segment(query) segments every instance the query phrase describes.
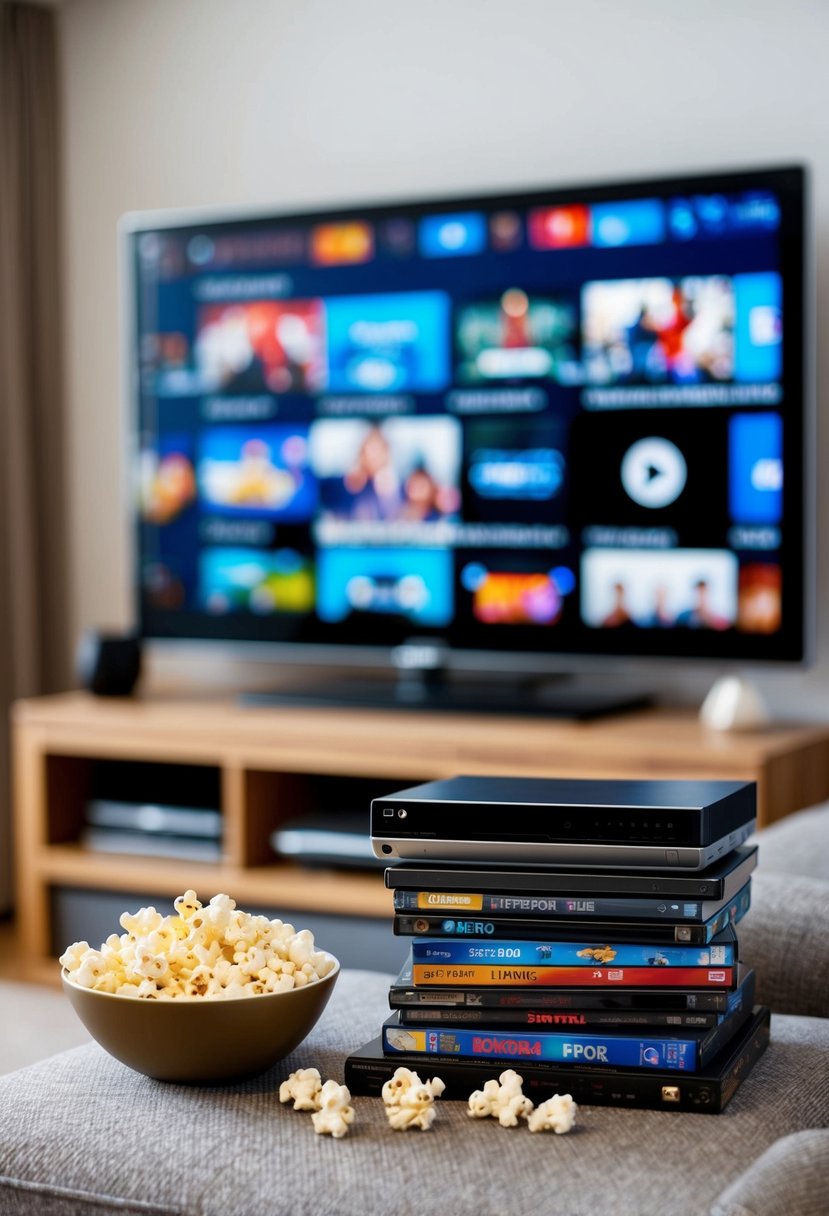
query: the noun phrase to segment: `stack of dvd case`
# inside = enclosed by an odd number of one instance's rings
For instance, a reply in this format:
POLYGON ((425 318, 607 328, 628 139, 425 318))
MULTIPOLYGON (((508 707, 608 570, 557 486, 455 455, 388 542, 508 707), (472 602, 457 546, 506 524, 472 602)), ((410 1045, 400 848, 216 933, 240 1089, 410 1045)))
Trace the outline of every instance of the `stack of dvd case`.
POLYGON ((508 1067, 516 1068, 534 1102, 566 1090, 580 1103, 719 1112, 768 1043, 769 1010, 754 1007, 755 974, 740 964, 736 927, 750 908, 751 876, 757 861, 757 847, 741 846, 701 873, 633 872, 405 863, 386 869, 385 880, 394 897, 394 933, 412 938, 411 954, 389 992, 390 1014, 377 1038, 347 1058, 346 1081, 353 1093, 377 1093, 397 1066, 429 1070, 447 1083, 446 1097, 464 1098, 508 1067))

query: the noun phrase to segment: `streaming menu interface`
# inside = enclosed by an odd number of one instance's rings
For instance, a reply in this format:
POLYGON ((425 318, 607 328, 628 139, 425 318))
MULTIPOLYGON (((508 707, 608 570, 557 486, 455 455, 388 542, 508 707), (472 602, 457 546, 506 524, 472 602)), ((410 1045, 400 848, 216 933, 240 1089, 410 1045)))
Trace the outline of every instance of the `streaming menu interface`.
POLYGON ((474 649, 797 658, 802 646, 802 308, 802 259, 799 211, 781 182, 704 183, 550 199, 531 197, 172 227, 138 231, 132 236, 139 408, 141 597, 145 631, 152 635, 382 644, 424 634, 474 649))

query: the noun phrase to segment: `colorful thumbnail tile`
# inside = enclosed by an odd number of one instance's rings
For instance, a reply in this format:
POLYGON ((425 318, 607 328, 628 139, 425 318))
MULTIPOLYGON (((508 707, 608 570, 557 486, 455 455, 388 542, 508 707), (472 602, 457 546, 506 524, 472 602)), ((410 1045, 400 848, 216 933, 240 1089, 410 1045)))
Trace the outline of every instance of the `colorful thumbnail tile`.
POLYGON ((307 521, 317 506, 317 485, 308 465, 308 428, 294 425, 269 425, 255 429, 232 427, 206 429, 201 435, 198 468, 199 489, 203 501, 208 507, 232 514, 251 514, 285 522, 307 521))
POLYGON ((318 561, 318 592, 317 613, 322 620, 332 622, 354 619, 367 615, 376 617, 393 616, 424 626, 441 626, 450 623, 453 607, 451 554, 447 550, 406 548, 394 549, 359 548, 349 549, 320 549, 318 561))
POLYGON ((276 614, 306 614, 314 608, 314 584, 313 567, 309 558, 291 549, 272 551, 228 547, 203 550, 199 560, 200 599, 204 608, 213 614, 248 612, 261 616, 276 614))
POLYGON ((734 626, 737 616, 738 563, 735 555, 725 550, 645 550, 590 548, 583 553, 581 564, 581 612, 584 623, 592 628, 613 629, 639 629, 682 628, 721 631, 734 626))
POLYGON ((310 255, 313 265, 328 266, 364 263, 371 260, 374 255, 374 236, 372 226, 360 220, 337 223, 321 224, 312 229, 310 241, 310 255))
POLYGON ((142 518, 147 522, 158 525, 169 524, 194 502, 196 497, 196 478, 193 463, 192 438, 186 435, 176 436, 160 436, 155 447, 146 449, 140 454, 139 475, 142 518))
POLYGON ((729 422, 729 509, 732 520, 742 523, 767 524, 779 523, 782 517, 783 466, 782 459, 782 418, 776 414, 745 414, 732 416, 729 422))
POLYGON ((325 381, 323 305, 321 300, 259 300, 248 302, 207 306, 200 311, 195 349, 196 362, 201 374, 203 391, 235 393, 307 393, 319 391, 325 381))
POLYGON ((576 359, 575 340, 577 332, 575 304, 550 297, 531 296, 520 287, 512 287, 497 298, 463 305, 458 311, 455 328, 455 337, 458 356, 457 376, 462 383, 496 383, 510 380, 567 378, 566 370, 573 367, 576 359))
POLYGON ((662 278, 587 283, 582 291, 583 351, 587 379, 590 384, 662 383, 683 384, 733 380, 735 373, 734 336, 735 312, 734 281, 722 275, 673 280, 662 278))
POLYGON ((635 200, 593 204, 590 209, 592 244, 597 247, 616 247, 659 243, 665 239, 665 213, 663 201, 656 199, 640 199, 635 200))
POLYGON ((396 417, 377 422, 358 419, 323 419, 312 425, 310 440, 311 463, 320 487, 320 504, 326 515, 350 521, 425 522, 456 518, 460 508, 461 425, 456 418, 439 416, 396 417))
POLYGON ((395 391, 436 392, 446 388, 450 375, 449 332, 450 301, 446 294, 437 291, 337 297, 326 300, 328 335, 329 389, 333 391, 366 393, 395 391))
POLYGON ((532 209, 528 217, 528 231, 531 245, 536 249, 547 250, 588 246, 591 242, 591 209, 584 205, 571 205, 532 209))
POLYGON ((485 215, 477 212, 458 213, 428 216, 421 220, 419 230, 419 247, 422 257, 435 258, 475 255, 485 251, 487 243, 487 225, 485 215))
POLYGON ((782 369, 782 284, 780 275, 775 272, 736 275, 733 280, 736 298, 735 379, 740 382, 760 382, 779 379, 782 369))

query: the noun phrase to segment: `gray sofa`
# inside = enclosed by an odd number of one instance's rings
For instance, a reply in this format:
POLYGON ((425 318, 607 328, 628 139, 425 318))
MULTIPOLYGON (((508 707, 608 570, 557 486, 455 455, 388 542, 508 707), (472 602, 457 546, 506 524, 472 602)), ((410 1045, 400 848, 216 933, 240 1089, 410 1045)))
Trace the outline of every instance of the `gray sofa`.
POLYGON ((268 1216, 285 1213, 325 1216, 421 1216, 422 1212, 482 1216, 519 1212, 571 1216, 780 1216, 823 1216, 829 1209, 829 927, 829 807, 793 816, 760 835, 761 861, 753 884, 753 906, 740 931, 743 958, 758 969, 758 999, 774 1009, 771 1045, 721 1116, 583 1106, 576 1130, 568 1136, 538 1135, 468 1118, 463 1104, 443 1102, 432 1130, 395 1133, 388 1128, 379 1099, 355 1098, 357 1122, 342 1142, 315 1136, 309 1118, 278 1104, 278 1083, 295 1067, 317 1065, 325 1075, 341 1079, 343 1056, 376 1033, 387 1010, 388 975, 344 971, 331 1003, 310 1038, 283 1064, 253 1081, 220 1089, 165 1085, 131 1073, 92 1043, 0 1078, 0 1213, 75 1216, 106 1212, 199 1216, 268 1216))

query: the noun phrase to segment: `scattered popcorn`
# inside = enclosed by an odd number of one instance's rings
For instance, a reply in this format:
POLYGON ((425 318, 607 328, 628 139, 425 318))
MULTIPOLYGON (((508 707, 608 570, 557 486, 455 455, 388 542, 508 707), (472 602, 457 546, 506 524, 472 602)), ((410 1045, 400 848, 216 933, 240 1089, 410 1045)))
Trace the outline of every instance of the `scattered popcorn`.
POLYGON ((348 1088, 332 1080, 326 1080, 318 1096, 319 1109, 312 1114, 312 1120, 315 1132, 319 1134, 329 1134, 336 1138, 341 1138, 347 1134, 349 1125, 354 1121, 355 1113, 351 1104, 351 1096, 348 1088))
POLYGON ((570 1094, 556 1095, 538 1106, 530 1115, 528 1121, 529 1131, 534 1132, 551 1130, 558 1134, 568 1133, 576 1123, 577 1105, 570 1094))
POLYGON ((312 933, 276 919, 248 914, 236 908, 235 901, 225 894, 217 894, 204 907, 193 890, 188 890, 174 900, 176 915, 164 917, 151 906, 119 917, 123 934, 111 934, 97 951, 86 942, 72 944, 59 959, 69 979, 80 986, 121 996, 168 1000, 194 997, 230 999, 287 991, 318 981, 331 972, 336 964, 332 957, 316 949, 312 933))
POLYGON ((503 1072, 497 1081, 493 1079, 486 1082, 483 1089, 475 1091, 471 1094, 468 1103, 468 1113, 470 1117, 479 1118, 493 1117, 498 1119, 502 1127, 516 1126, 520 1118, 527 1119, 533 1110, 533 1103, 522 1091, 522 1078, 512 1069, 503 1072))
POLYGON ((418 1127, 422 1130, 428 1130, 436 1116, 434 1101, 444 1092, 445 1084, 440 1078, 436 1077, 426 1082, 421 1081, 417 1073, 402 1067, 397 1069, 390 1080, 384 1084, 381 1092, 390 1126, 395 1130, 406 1130, 412 1127, 418 1127))
POLYGON ((322 1088, 321 1074, 317 1068, 309 1068, 296 1070, 280 1085, 279 1094, 279 1102, 285 1103, 293 1099, 293 1109, 301 1111, 318 1111, 320 1107, 319 1099, 322 1088))
POLYGON ((404 1067, 398 1067, 390 1080, 383 1085, 381 1094, 384 1104, 388 1106, 397 1104, 402 1094, 413 1085, 420 1084, 420 1080, 416 1072, 404 1067))

